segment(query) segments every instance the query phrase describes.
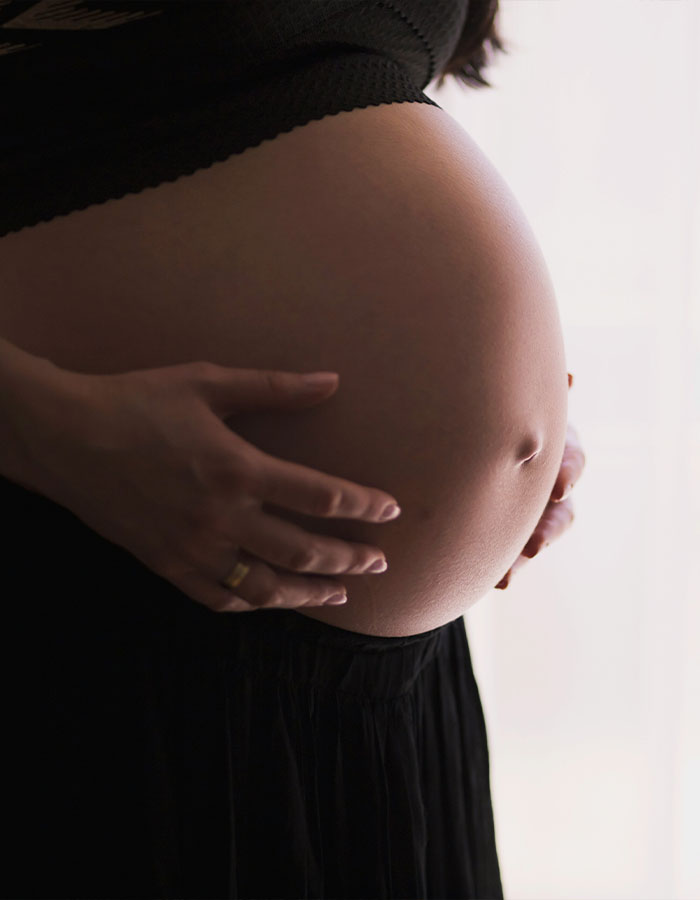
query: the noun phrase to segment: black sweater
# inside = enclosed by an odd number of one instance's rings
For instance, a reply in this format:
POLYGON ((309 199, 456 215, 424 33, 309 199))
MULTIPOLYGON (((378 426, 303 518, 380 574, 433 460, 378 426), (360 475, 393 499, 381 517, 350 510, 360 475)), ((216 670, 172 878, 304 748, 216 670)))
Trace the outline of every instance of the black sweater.
POLYGON ((0 235, 189 174, 310 121, 345 110, 393 102, 414 101, 438 106, 422 90, 441 72, 458 42, 467 13, 468 0, 123 0, 0 0, 0 235))

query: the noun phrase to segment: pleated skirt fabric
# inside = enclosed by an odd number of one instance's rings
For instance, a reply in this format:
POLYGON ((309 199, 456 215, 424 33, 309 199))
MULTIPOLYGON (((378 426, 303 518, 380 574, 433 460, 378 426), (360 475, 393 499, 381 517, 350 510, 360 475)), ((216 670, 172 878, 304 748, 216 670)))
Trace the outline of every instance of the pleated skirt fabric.
POLYGON ((490 793, 487 736, 463 618, 423 634, 396 638, 371 637, 321 623, 288 609, 237 614, 216 614, 188 598, 125 551, 91 530, 68 510, 5 479, 0 479, 0 501, 10 528, 2 552, 3 662, 2 817, 5 825, 0 882, 3 897, 110 898, 503 898, 490 793))

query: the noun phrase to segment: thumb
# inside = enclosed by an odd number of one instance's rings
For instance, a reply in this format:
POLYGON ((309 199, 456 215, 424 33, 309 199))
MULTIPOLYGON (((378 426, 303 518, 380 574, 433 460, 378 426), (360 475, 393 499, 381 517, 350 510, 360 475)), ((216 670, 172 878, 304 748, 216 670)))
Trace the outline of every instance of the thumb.
POLYGON ((338 374, 333 372, 299 373, 270 370, 235 368, 214 365, 201 381, 201 385, 213 412, 223 418, 235 413, 263 408, 292 409, 312 405, 330 397, 338 387, 338 374))

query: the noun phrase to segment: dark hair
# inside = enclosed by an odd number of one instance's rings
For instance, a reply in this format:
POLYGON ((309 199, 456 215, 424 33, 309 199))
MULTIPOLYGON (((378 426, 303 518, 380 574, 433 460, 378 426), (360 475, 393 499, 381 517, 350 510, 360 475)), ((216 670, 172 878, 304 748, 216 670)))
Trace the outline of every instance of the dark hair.
POLYGON ((437 87, 441 87, 449 74, 464 86, 476 88, 493 86, 481 75, 481 69, 491 64, 494 51, 499 51, 507 54, 509 50, 498 30, 498 26, 495 20, 499 9, 499 0, 469 0, 467 16, 462 34, 451 58, 446 65, 437 83, 437 87), (491 53, 487 55, 487 45, 490 45, 491 53))

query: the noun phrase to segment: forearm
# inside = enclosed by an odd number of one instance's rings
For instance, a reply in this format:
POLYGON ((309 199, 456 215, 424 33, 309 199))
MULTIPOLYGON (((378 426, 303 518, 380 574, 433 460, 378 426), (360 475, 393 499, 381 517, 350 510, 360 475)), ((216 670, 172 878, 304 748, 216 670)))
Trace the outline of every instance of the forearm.
POLYGON ((53 389, 59 397, 64 373, 49 360, 28 353, 0 336, 0 475, 33 490, 38 490, 40 466, 37 451, 38 438, 37 419, 52 406, 53 389))

